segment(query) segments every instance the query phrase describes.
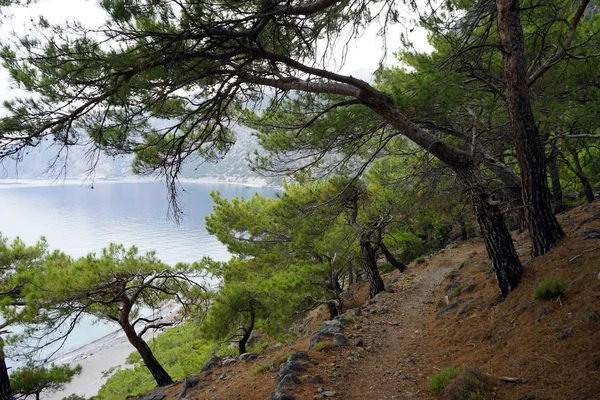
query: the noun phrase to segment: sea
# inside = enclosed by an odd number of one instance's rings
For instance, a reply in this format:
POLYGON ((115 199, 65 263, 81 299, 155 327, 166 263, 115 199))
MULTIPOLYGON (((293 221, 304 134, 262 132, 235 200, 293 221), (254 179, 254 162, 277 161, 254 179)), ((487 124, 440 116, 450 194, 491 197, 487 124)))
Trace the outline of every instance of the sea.
MULTIPOLYGON (((181 212, 179 222, 169 216, 169 198, 164 182, 152 180, 132 179, 128 180, 97 180, 93 182, 78 180, 45 181, 39 180, 0 180, 0 233, 11 241, 18 236, 28 245, 34 245, 41 237, 45 237, 51 249, 57 249, 73 257, 80 257, 94 252, 98 253, 111 243, 119 243, 127 247, 135 245, 141 252, 155 251, 158 258, 166 264, 173 265, 179 262, 194 262, 207 255, 217 261, 225 261, 231 257, 225 246, 205 230, 205 217, 212 212, 213 206, 210 191, 219 191, 222 197, 230 199, 237 197, 249 198, 255 194, 272 197, 277 193, 277 189, 256 187, 240 184, 183 182, 180 195, 181 212)), ((115 332, 119 328, 115 324, 99 322, 86 317, 69 337, 64 346, 53 356, 57 357, 115 332)))

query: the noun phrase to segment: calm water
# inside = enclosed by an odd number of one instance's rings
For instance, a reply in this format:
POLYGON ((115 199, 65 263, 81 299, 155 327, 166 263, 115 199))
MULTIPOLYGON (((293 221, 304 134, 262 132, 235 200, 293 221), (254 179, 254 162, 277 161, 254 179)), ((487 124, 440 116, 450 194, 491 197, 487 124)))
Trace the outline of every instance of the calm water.
MULTIPOLYGON (((181 198, 185 212, 179 225, 167 217, 168 204, 166 190, 163 183, 154 181, 135 181, 95 182, 93 188, 78 181, 57 184, 34 182, 9 183, 0 181, 0 232, 11 240, 18 235, 28 244, 34 244, 41 236, 45 236, 51 248, 60 250, 74 257, 82 256, 92 252, 98 252, 112 242, 120 243, 126 246, 136 245, 141 251, 155 250, 162 262, 172 265, 178 262, 193 262, 207 255, 219 261, 230 258, 226 248, 206 232, 204 217, 212 211, 212 201, 209 195, 211 190, 219 190, 224 198, 243 197, 249 198, 256 192, 266 196, 274 196, 276 189, 254 188, 241 185, 197 183, 186 183, 181 198)), ((115 325, 95 325, 93 329, 89 329, 90 321, 86 321, 81 328, 68 340, 67 349, 77 348, 116 329, 115 325)))

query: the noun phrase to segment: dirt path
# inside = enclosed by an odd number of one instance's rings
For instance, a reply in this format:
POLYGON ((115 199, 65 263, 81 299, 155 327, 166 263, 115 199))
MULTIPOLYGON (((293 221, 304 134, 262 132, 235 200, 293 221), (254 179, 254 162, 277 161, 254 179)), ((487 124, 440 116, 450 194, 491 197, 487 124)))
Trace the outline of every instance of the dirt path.
POLYGON ((439 284, 442 283, 448 272, 465 261, 476 251, 480 254, 485 251, 481 244, 472 244, 465 248, 446 250, 427 263, 409 270, 405 277, 394 283, 394 293, 385 293, 370 301, 365 312, 358 318, 360 335, 363 335, 365 351, 355 359, 351 357, 339 366, 333 385, 340 398, 347 400, 382 399, 404 399, 419 398, 424 394, 417 383, 427 378, 419 369, 424 358, 427 339, 427 334, 422 328, 431 311, 432 294, 439 284))

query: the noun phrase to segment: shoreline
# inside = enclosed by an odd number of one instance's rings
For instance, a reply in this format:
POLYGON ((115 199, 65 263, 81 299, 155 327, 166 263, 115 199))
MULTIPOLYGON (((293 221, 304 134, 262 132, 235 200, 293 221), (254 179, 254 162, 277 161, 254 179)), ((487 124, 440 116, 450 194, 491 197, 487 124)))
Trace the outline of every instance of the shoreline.
MULTIPOLYGON (((72 186, 77 186, 119 183, 163 183, 164 180, 156 178, 129 176, 130 177, 100 178, 91 179, 89 178, 67 178, 58 180, 54 179, 18 178, 0 178, 0 190, 14 188, 57 186, 65 185, 72 186)), ((202 177, 198 178, 182 178, 178 180, 182 184, 226 184, 251 187, 252 188, 270 188, 281 189, 281 186, 268 184, 265 178, 257 177, 251 177, 247 178, 233 177, 226 179, 218 177, 202 177)))

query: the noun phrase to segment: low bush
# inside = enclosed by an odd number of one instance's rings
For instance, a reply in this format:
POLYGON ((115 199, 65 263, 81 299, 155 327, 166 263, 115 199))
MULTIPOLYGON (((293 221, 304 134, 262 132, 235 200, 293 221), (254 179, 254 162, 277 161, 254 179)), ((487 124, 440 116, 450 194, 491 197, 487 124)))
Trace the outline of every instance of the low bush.
POLYGON ((447 386, 449 382, 459 374, 459 367, 447 367, 430 377, 428 384, 428 391, 430 395, 436 395, 440 393, 443 388, 447 386))
POLYGON ((561 295, 565 292, 568 287, 568 282, 562 278, 558 276, 552 276, 545 279, 539 284, 538 284, 534 290, 534 298, 538 300, 550 299, 555 298, 561 295))

